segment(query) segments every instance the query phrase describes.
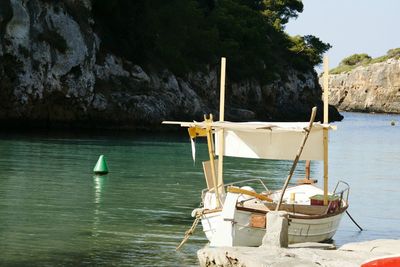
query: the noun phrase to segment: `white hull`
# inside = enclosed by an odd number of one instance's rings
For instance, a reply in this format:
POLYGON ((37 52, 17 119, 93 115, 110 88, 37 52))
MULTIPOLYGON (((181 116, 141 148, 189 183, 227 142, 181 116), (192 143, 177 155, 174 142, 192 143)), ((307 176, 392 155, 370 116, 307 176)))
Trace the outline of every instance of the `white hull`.
MULTIPOLYGON (((243 195, 232 193, 228 193, 224 201, 223 208, 218 210, 209 209, 206 204, 205 210, 209 211, 202 214, 201 220, 204 231, 209 241, 211 246, 260 246, 266 233, 265 218, 267 212, 275 209, 276 204, 272 203, 267 203, 254 199, 249 199, 244 201, 243 195), (254 217, 263 223, 254 224, 254 217), (246 203, 245 205, 238 203, 246 203)), ((347 207, 347 200, 341 200, 342 204, 333 211, 328 211, 329 207, 311 205, 310 200, 310 196, 321 193, 323 190, 311 185, 302 185, 289 188, 284 196, 285 203, 289 203, 291 195, 295 194, 295 203, 283 205, 281 208, 286 209, 289 216, 288 239, 289 243, 316 242, 321 242, 331 239, 334 235, 339 225, 341 218, 347 207)), ((203 199, 204 203, 212 203, 213 193, 207 197, 203 199)), ((274 202, 280 194, 280 190, 270 195, 274 202)))
MULTIPOLYGON (((323 218, 303 219, 295 218, 291 218, 288 231, 289 243, 316 242, 321 242, 331 239, 334 235, 339 225, 343 212, 335 215, 323 218)), ((262 244, 262 240, 267 230, 260 228, 251 227, 250 222, 251 212, 237 210, 235 214, 233 227, 232 228, 232 246, 259 246, 262 244)), ((223 222, 221 211, 216 213, 205 214, 201 220, 204 232, 210 243, 214 238, 219 225, 223 222)))

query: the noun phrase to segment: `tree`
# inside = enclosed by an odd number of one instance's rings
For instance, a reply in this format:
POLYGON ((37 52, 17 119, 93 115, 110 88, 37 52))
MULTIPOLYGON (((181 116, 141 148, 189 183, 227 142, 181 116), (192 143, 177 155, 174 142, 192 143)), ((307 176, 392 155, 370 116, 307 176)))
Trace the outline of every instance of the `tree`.
POLYGON ((295 55, 296 62, 298 66, 304 67, 317 65, 322 63, 322 58, 323 54, 331 48, 331 45, 323 42, 318 38, 312 35, 308 35, 304 36, 298 36, 290 37, 293 45, 290 49, 295 55))
POLYGON ((263 3, 264 8, 262 12, 268 19, 272 25, 274 25, 278 30, 282 30, 285 24, 292 18, 296 18, 303 10, 303 3, 299 0, 264 0, 263 3))
POLYGON ((300 67, 305 69, 321 62, 322 54, 331 46, 324 43, 314 36, 290 37, 283 31, 284 25, 291 18, 295 18, 303 9, 303 3, 298 0, 146 0, 93 0, 93 10, 95 21, 95 30, 102 38, 101 52, 105 53, 109 50, 116 54, 144 67, 149 66, 161 69, 167 68, 179 75, 183 75, 189 71, 201 70, 210 65, 217 64, 221 56, 228 57, 231 77, 238 80, 251 77, 266 81, 278 74, 284 74, 288 66, 300 67))

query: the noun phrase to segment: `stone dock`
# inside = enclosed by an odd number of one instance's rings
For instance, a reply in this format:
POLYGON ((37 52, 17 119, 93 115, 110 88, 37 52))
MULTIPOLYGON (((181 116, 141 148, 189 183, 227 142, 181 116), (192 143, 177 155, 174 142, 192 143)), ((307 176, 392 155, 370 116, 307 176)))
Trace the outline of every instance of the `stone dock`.
POLYGON ((220 247, 216 248, 208 247, 201 249, 197 252, 198 258, 201 266, 214 266, 223 267, 227 266, 254 267, 304 267, 308 266, 345 267, 359 266, 367 260, 387 255, 400 255, 400 240, 394 240, 383 239, 354 243, 349 243, 337 249, 334 245, 317 243, 304 243, 289 245, 288 249, 274 246, 248 247, 220 247))

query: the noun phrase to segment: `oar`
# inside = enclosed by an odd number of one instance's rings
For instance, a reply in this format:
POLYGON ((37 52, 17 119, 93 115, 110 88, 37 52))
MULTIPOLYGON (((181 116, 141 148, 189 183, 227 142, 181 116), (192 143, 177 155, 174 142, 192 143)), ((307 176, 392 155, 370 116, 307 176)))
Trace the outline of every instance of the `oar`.
POLYGON ((308 128, 305 129, 306 133, 301 144, 301 145, 295 158, 289 174, 283 186, 279 201, 277 205, 275 210, 278 211, 281 205, 283 197, 288 185, 291 178, 292 177, 300 157, 306 142, 313 126, 314 118, 315 120, 316 112, 317 108, 313 106, 308 128))

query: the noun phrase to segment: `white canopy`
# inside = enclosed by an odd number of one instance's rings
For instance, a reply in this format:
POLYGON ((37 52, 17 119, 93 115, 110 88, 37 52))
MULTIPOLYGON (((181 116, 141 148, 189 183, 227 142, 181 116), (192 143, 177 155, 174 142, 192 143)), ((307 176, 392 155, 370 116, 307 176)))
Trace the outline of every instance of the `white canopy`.
MULTIPOLYGON (((211 127, 216 131, 224 130, 224 156, 250 158, 290 160, 294 160, 301 144, 305 133, 305 128, 307 128, 309 123, 305 122, 281 122, 277 123, 269 122, 246 122, 242 123, 228 122, 217 122, 211 123, 211 127)), ((323 128, 336 129, 328 124, 314 123, 300 158, 302 160, 323 160, 323 128)), ((179 124, 183 127, 196 127, 205 128, 207 123, 201 122, 164 122, 169 123, 179 124)), ((218 147, 218 139, 219 135, 215 133, 216 143, 216 147, 218 147)), ((216 152, 218 156, 218 148, 216 152)))

